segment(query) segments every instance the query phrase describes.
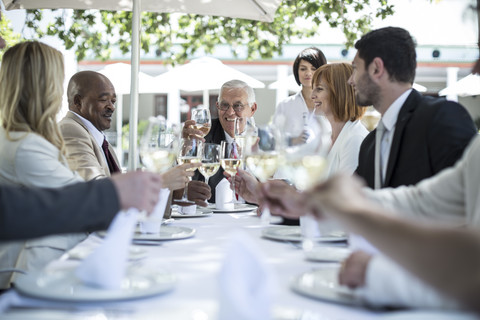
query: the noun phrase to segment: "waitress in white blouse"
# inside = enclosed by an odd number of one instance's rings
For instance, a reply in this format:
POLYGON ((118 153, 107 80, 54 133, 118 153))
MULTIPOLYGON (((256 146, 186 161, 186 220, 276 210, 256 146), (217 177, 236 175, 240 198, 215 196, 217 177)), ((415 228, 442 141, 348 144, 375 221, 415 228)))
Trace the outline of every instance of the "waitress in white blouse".
MULTIPOLYGON (((304 115, 308 116, 314 112, 315 106, 311 99, 312 89, 312 78, 314 73, 318 68, 327 63, 325 56, 321 50, 314 47, 310 47, 301 51, 296 58, 293 65, 293 73, 297 84, 301 86, 301 90, 297 93, 285 99, 277 105, 273 118, 273 122, 287 134, 301 140, 297 142, 302 144, 302 132, 304 129, 304 115)), ((328 122, 325 121, 326 126, 328 129, 328 122)))

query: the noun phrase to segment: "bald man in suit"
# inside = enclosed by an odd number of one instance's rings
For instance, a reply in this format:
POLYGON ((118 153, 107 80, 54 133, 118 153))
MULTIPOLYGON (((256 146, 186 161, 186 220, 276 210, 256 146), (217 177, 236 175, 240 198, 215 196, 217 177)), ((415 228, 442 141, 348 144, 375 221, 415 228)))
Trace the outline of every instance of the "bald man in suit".
POLYGON ((97 72, 91 71, 82 71, 75 74, 70 80, 67 91, 69 107, 69 111, 59 124, 65 142, 68 162, 71 169, 78 172, 85 180, 89 180, 107 177, 116 172, 121 172, 120 165, 112 147, 106 140, 103 131, 110 128, 113 113, 115 109, 116 95, 114 87, 107 77, 97 72))

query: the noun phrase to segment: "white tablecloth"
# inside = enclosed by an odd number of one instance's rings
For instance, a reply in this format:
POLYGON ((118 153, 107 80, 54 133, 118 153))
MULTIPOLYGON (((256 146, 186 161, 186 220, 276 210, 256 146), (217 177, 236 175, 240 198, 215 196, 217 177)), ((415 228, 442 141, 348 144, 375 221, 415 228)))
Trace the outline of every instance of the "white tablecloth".
MULTIPOLYGON (((288 243, 261 238, 260 219, 252 213, 240 213, 238 214, 216 214, 206 217, 182 219, 176 219, 171 225, 195 228, 196 232, 194 237, 182 240, 166 241, 160 246, 141 246, 147 253, 147 257, 139 262, 148 266, 167 268, 176 274, 178 281, 174 290, 168 293, 148 298, 129 301, 106 303, 98 305, 85 304, 72 306, 64 303, 53 304, 23 296, 12 290, 0 298, 0 305, 12 303, 19 305, 46 306, 45 310, 31 312, 22 309, 12 310, 0 316, 3 319, 24 319, 34 314, 34 319, 66 319, 83 319, 100 314, 100 319, 120 318, 125 319, 193 319, 197 320, 216 319, 215 315, 218 307, 218 272, 221 266, 229 236, 236 230, 240 229, 246 232, 255 242, 276 274, 277 290, 273 299, 274 307, 279 310, 304 312, 303 320, 312 319, 373 319, 393 314, 326 302, 305 297, 292 292, 289 285, 293 277, 322 265, 321 263, 307 261, 302 250, 288 243), (310 318, 308 314, 316 316, 310 318)), ((96 246, 101 240, 93 234, 78 246, 96 246)), ((71 260, 61 260, 52 262, 49 268, 58 268, 70 263, 79 263, 71 260)))

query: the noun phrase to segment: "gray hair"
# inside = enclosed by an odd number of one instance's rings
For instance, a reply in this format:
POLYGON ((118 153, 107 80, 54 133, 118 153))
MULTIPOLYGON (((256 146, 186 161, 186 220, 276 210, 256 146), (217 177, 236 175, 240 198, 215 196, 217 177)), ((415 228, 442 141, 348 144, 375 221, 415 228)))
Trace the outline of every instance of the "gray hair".
POLYGON ((243 81, 239 80, 231 80, 226 82, 222 85, 218 99, 218 102, 220 102, 222 98, 222 94, 224 90, 235 89, 244 89, 247 94, 247 103, 248 103, 250 107, 254 102, 255 104, 255 94, 253 88, 251 88, 248 84, 243 81))

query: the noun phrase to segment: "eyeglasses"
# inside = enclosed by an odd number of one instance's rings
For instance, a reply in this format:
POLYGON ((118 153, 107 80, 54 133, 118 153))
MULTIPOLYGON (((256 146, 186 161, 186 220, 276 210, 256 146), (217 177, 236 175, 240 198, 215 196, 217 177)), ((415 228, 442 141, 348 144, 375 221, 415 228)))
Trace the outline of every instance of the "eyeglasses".
POLYGON ((236 103, 232 105, 229 105, 231 104, 224 102, 222 102, 218 104, 217 108, 222 111, 227 111, 231 106, 235 112, 238 113, 242 112, 245 108, 245 105, 244 105, 240 103, 236 103))

